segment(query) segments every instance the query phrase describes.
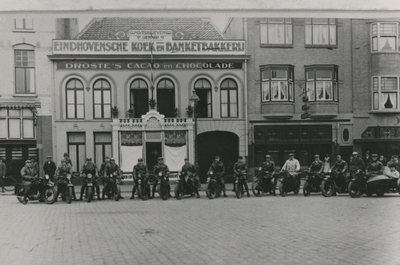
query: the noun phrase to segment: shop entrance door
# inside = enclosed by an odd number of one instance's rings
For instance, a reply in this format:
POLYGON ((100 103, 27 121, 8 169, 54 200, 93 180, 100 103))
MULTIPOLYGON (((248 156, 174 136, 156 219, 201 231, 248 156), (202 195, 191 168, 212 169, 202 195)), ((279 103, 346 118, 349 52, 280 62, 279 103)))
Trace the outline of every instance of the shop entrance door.
POLYGON ((153 172, 154 167, 157 163, 158 161, 158 157, 162 156, 162 143, 160 142, 147 142, 146 145, 146 162, 149 172, 149 173, 153 172))

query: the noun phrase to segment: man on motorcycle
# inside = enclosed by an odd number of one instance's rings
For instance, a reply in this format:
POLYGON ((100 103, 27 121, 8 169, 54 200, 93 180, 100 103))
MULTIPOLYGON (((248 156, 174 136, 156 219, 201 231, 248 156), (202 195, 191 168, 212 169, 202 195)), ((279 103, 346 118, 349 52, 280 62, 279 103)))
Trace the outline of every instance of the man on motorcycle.
POLYGON ((350 163, 350 171, 351 177, 353 177, 359 172, 364 170, 365 168, 365 164, 363 160, 359 157, 358 156, 358 152, 353 152, 352 155, 353 158, 350 163))
MULTIPOLYGON (((166 175, 166 179, 169 185, 169 176, 170 172, 168 167, 165 163, 164 165, 164 159, 161 157, 159 157, 158 159, 158 163, 159 164, 155 165, 153 173, 154 173, 155 178, 154 183, 152 189, 152 197, 150 198, 154 198, 154 196, 158 182, 159 182, 159 175, 158 177, 159 172, 162 172, 163 176, 164 174, 166 175)), ((168 192, 168 196, 171 197, 170 190, 168 192)))
POLYGON ((104 161, 101 165, 99 171, 99 176, 102 180, 103 186, 105 185, 106 181, 107 180, 103 178, 104 176, 104 172, 106 167, 110 162, 110 157, 106 156, 105 155, 104 161))
POLYGON ((387 166, 390 168, 391 165, 394 165, 395 166, 397 171, 400 171, 400 164, 398 160, 398 156, 397 155, 393 155, 391 158, 391 162, 390 160, 387 164, 387 166))
POLYGON ((367 166, 366 170, 366 174, 369 174, 371 178, 372 177, 376 177, 375 176, 383 174, 383 164, 379 161, 378 160, 378 155, 376 154, 372 154, 372 160, 367 166))
POLYGON ((336 171, 338 174, 340 173, 344 174, 347 171, 348 165, 346 161, 342 159, 340 155, 337 155, 337 159, 335 164, 334 165, 330 170, 332 171, 336 171))
POLYGON ((194 181, 190 178, 187 179, 187 184, 191 186, 193 191, 197 194, 197 198, 201 198, 200 197, 197 187, 197 181, 195 177, 196 177, 196 167, 192 164, 190 163, 188 158, 183 159, 185 163, 182 167, 181 172, 181 176, 179 177, 182 177, 184 182, 184 176, 189 173, 191 173, 194 179, 194 181))
MULTIPOLYGON (((116 159, 112 158, 110 159, 110 163, 106 165, 104 172, 104 176, 105 178, 110 175, 113 175, 114 172, 117 172, 117 176, 114 178, 120 179, 122 174, 122 173, 119 167, 115 162, 115 160, 116 159)), ((106 198, 105 197, 105 193, 106 187, 108 184, 107 182, 103 189, 102 199, 106 198)), ((124 197, 120 196, 120 199, 124 199, 124 197)))
POLYGON ((294 153, 290 153, 289 155, 289 159, 286 161, 281 170, 281 173, 283 170, 287 170, 291 176, 292 175, 294 178, 294 180, 297 186, 299 184, 298 173, 298 172, 300 169, 300 164, 298 160, 294 158, 294 153))
POLYGON ((219 156, 215 156, 215 160, 214 161, 211 165, 208 171, 207 176, 212 170, 215 175, 219 175, 220 177, 217 179, 220 181, 222 188, 224 198, 225 197, 227 197, 226 192, 224 178, 225 169, 224 164, 220 161, 220 157, 219 156))
POLYGON ((143 176, 144 175, 145 175, 147 180, 148 178, 148 170, 147 166, 143 163, 143 159, 139 157, 138 162, 133 168, 133 175, 134 185, 132 191, 132 195, 130 198, 130 199, 134 199, 134 195, 138 187, 139 183, 139 175, 143 176))
MULTIPOLYGON (((235 190, 236 182, 236 178, 238 178, 241 172, 242 171, 246 171, 247 174, 247 169, 246 165, 243 161, 243 157, 239 155, 238 160, 234 165, 233 170, 235 174, 234 177, 234 183, 233 181, 234 186, 234 190, 235 190)), ((249 191, 247 183, 247 176, 241 180, 244 182, 242 182, 245 188, 247 195, 247 197, 250 197, 249 191)))
POLYGON ((314 174, 318 174, 316 175, 320 176, 323 170, 323 162, 319 159, 319 155, 315 155, 314 158, 315 159, 310 166, 308 170, 309 173, 314 174))
POLYGON ((28 200, 27 199, 28 196, 31 188, 34 186, 32 185, 38 185, 38 183, 35 183, 35 180, 37 180, 37 172, 32 168, 32 164, 31 160, 26 160, 25 162, 25 166, 20 170, 23 181, 22 185, 23 184, 25 188, 25 190, 23 204, 26 205, 28 200))
MULTIPOLYGON (((82 166, 80 174, 82 176, 86 176, 89 174, 91 174, 93 178, 98 177, 98 170, 96 165, 92 162, 92 158, 87 158, 86 161, 86 163, 82 166)), ((85 179, 80 191, 80 196, 79 201, 81 201, 84 193, 87 187, 88 181, 85 177, 85 179)), ((98 200, 101 200, 100 191, 99 184, 98 186, 97 180, 93 179, 93 184, 96 190, 98 200)))
MULTIPOLYGON (((57 168, 55 173, 55 177, 54 179, 55 185, 57 188, 57 190, 55 198, 55 203, 57 200, 59 195, 58 184, 59 181, 64 181, 61 179, 64 175, 72 175, 72 170, 71 168, 65 159, 63 159, 62 158, 61 163, 57 168)), ((73 193, 72 195, 74 200, 77 201, 74 187, 72 187, 73 189, 73 193)))

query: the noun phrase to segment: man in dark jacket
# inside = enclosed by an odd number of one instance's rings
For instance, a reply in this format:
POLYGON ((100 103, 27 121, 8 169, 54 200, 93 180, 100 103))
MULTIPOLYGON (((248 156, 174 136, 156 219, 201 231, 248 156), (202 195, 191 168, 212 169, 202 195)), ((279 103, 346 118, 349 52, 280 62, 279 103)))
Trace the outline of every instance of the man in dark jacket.
MULTIPOLYGON (((196 166, 190 163, 188 158, 183 159, 185 163, 182 167, 181 171, 181 175, 182 177, 187 175, 188 174, 192 174, 193 179, 189 177, 186 182, 186 183, 192 187, 193 191, 197 194, 197 198, 201 198, 200 197, 198 190, 198 185, 196 177, 197 174, 196 173, 197 171, 196 166)), ((183 180, 184 182, 184 179, 183 180)))
POLYGON ((3 178, 4 180, 6 173, 6 166, 4 162, 3 164, 3 159, 4 158, 0 157, 0 183, 2 190, 3 194, 5 190, 4 189, 4 182, 3 178))
POLYGON ((54 179, 55 172, 57 168, 56 164, 52 161, 52 156, 47 156, 47 160, 43 166, 44 173, 45 175, 49 175, 51 181, 55 180, 54 179))
MULTIPOLYGON (((155 178, 154 183, 152 189, 152 198, 154 198, 155 190, 156 192, 156 187, 159 182, 159 175, 160 171, 165 176, 169 186, 169 178, 170 171, 167 165, 163 163, 165 162, 164 161, 163 157, 159 157, 158 159, 158 163, 159 164, 155 165, 153 173, 154 173, 155 178)), ((170 193, 170 186, 168 192, 168 196, 171 197, 172 197, 170 193)))
POLYGON ((21 170, 21 175, 23 182, 24 187, 25 185, 25 190, 23 202, 24 205, 27 204, 27 198, 31 189, 33 185, 38 185, 37 180, 37 172, 33 169, 31 160, 27 160, 25 161, 25 165, 21 170))
POLYGON ((220 181, 222 188, 224 198, 225 197, 227 197, 226 192, 224 178, 225 169, 224 164, 220 161, 220 157, 219 156, 215 156, 215 160, 214 161, 211 165, 208 171, 207 176, 212 170, 214 175, 219 175, 219 179, 218 180, 220 181))
POLYGON ((366 169, 366 173, 370 175, 370 177, 375 177, 375 176, 383 174, 383 165, 382 163, 378 161, 378 155, 376 154, 372 154, 372 161, 368 164, 366 169))
MULTIPOLYGON (((235 190, 236 182, 236 178, 238 178, 242 171, 245 171, 247 175, 247 169, 246 165, 243 161, 243 157, 239 155, 238 160, 234 165, 233 170, 235 174, 234 181, 234 188, 235 190)), ((244 176, 242 180, 244 182, 242 182, 245 188, 247 195, 247 197, 250 197, 250 195, 247 183, 247 176, 244 176)), ((242 188, 241 186, 240 188, 242 188)))
POLYGON ((148 170, 147 166, 143 163, 143 159, 139 157, 138 162, 133 168, 133 174, 134 185, 132 191, 132 195, 130 199, 134 199, 134 195, 138 187, 139 183, 139 176, 142 177, 146 177, 144 178, 148 179, 148 170))
MULTIPOLYGON (((97 183, 98 171, 96 164, 95 165, 92 161, 92 158, 87 158, 86 161, 86 163, 82 166, 81 171, 81 176, 86 176, 89 174, 91 174, 93 179, 93 184, 96 190, 97 194, 97 199, 100 200, 102 199, 100 195, 100 191, 99 187, 97 183)), ((87 179, 86 177, 80 191, 80 198, 77 200, 81 201, 86 188, 88 183, 87 179)))
POLYGON ((365 164, 363 160, 359 157, 358 156, 358 152, 353 152, 352 155, 353 158, 351 162, 350 163, 350 173, 353 178, 357 172, 361 171, 365 170, 365 164))

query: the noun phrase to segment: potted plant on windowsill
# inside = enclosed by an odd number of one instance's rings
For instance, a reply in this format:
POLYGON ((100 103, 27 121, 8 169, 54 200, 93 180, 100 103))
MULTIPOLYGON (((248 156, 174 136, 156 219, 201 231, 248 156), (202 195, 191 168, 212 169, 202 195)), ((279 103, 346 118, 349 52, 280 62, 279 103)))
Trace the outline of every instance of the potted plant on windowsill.
POLYGON ((134 118, 134 110, 135 109, 132 108, 128 109, 127 113, 128 111, 128 117, 130 118, 134 118))
POLYGON ((117 106, 113 106, 115 107, 112 107, 112 112, 113 118, 117 118, 119 113, 119 110, 117 106))
POLYGON ((193 106, 189 105, 188 106, 186 109, 187 113, 189 117, 192 117, 194 110, 193 106))
POLYGON ((149 103, 151 109, 155 109, 156 103, 155 99, 151 99, 150 98, 149 103))

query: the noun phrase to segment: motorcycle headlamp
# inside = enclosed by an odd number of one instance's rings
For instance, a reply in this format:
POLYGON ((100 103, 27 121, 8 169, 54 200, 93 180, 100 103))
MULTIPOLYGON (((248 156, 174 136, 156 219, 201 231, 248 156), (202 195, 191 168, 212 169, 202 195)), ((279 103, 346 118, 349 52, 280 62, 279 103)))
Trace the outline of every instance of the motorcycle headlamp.
POLYGON ((92 177, 92 174, 88 174, 87 177, 89 179, 93 178, 92 177))
POLYGON ((213 175, 213 171, 210 171, 210 175, 213 175))
POLYGON ((261 169, 263 168, 259 167, 259 171, 263 170, 261 169))
POLYGON ((49 179, 49 175, 46 174, 45 177, 46 181, 47 180, 49 179))
POLYGON ((158 175, 159 176, 161 177, 162 176, 162 172, 159 172, 158 175))

